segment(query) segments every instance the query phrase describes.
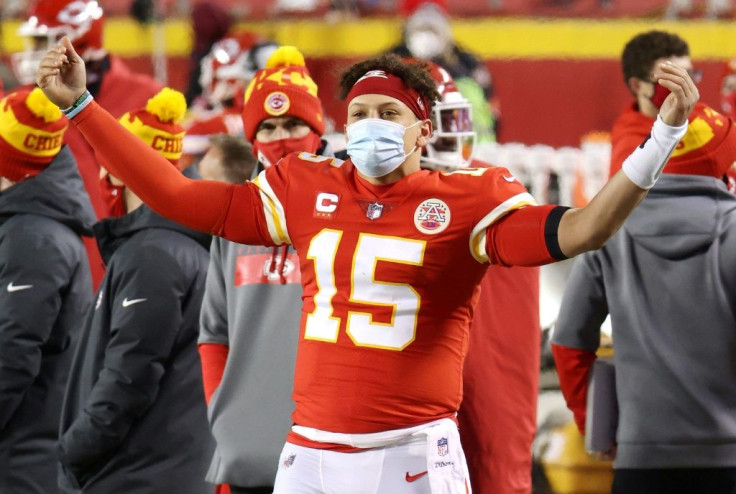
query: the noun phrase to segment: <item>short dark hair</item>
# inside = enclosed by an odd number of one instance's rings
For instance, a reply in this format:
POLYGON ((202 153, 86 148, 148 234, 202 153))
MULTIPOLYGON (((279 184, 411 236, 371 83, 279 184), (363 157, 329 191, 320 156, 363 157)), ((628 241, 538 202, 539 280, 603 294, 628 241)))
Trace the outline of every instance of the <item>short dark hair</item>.
POLYGON ((689 56, 689 47, 686 41, 675 34, 662 31, 654 30, 637 35, 626 44, 621 57, 624 82, 628 84, 629 78, 634 77, 644 80, 648 80, 655 61, 662 58, 689 56))
POLYGON ((233 136, 226 134, 218 134, 210 137, 209 140, 211 147, 218 149, 222 155, 221 163, 225 177, 228 183, 241 184, 250 179, 257 164, 257 159, 254 154, 252 146, 242 138, 233 136))
POLYGON ((417 91, 426 101, 430 102, 430 110, 436 101, 441 100, 436 84, 432 78, 425 63, 411 62, 405 62, 398 56, 394 54, 386 54, 362 61, 355 64, 342 73, 339 85, 341 99, 345 99, 354 85, 363 75, 372 70, 382 70, 401 78, 407 86, 417 91))

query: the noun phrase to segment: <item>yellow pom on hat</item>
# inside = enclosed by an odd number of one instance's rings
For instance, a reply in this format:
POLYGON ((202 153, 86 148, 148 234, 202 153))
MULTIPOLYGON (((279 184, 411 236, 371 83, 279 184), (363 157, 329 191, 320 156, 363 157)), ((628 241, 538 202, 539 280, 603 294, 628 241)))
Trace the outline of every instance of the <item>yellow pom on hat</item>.
POLYGON ((298 66, 305 67, 306 65, 303 54, 294 46, 281 46, 272 53, 266 63, 266 69, 271 68, 293 66, 298 66))
POLYGON ((124 127, 136 135, 171 162, 176 165, 182 153, 183 139, 186 130, 179 123, 183 118, 187 108, 185 97, 181 92, 168 88, 164 88, 148 101, 145 108, 126 113, 119 120, 124 127))
POLYGON ((49 101, 40 89, 23 88, 9 94, 0 101, 0 175, 16 182, 40 173, 49 165, 62 148, 64 134, 68 126, 68 120, 62 117, 59 108, 49 101))
POLYGON ((27 97, 25 102, 27 107, 35 116, 43 119, 47 123, 54 122, 60 119, 62 115, 60 109, 53 103, 49 100, 40 88, 34 88, 27 97))
POLYGON ((170 88, 166 87, 148 101, 145 110, 154 115, 162 122, 167 123, 179 123, 183 119, 187 109, 186 99, 182 93, 170 88))

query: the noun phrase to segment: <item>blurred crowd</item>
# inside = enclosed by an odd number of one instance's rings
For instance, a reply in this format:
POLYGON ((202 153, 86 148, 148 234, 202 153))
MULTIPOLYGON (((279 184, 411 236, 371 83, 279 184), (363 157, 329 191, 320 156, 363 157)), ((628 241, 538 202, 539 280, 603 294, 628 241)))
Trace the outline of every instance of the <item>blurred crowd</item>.
MULTIPOLYGON (((462 2, 451 2, 450 13, 459 16, 510 16, 593 17, 658 17, 668 19, 685 18, 730 19, 733 15, 733 0, 646 0, 637 2, 629 0, 547 0, 540 2, 529 0, 466 0, 462 2)), ((392 16, 402 8, 402 0, 215 0, 217 5, 231 13, 236 20, 295 17, 324 17, 331 20, 369 16, 392 16)), ((103 0, 101 4, 111 16, 121 16, 132 15, 141 19, 152 20, 155 16, 176 17, 187 17, 201 0, 103 0)), ((30 0, 5 0, 0 8, 0 14, 5 18, 22 18, 30 0)))

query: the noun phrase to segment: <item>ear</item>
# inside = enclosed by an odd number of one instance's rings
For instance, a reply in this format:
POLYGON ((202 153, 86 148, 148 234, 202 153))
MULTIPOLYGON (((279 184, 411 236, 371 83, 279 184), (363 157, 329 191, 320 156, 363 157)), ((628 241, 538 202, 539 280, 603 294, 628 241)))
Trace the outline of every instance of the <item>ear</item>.
POLYGON ((627 87, 629 91, 632 95, 637 96, 639 93, 641 86, 644 82, 640 79, 636 77, 630 77, 627 81, 627 87))
POLYGON ((416 143, 417 147, 421 149, 426 146, 429 142, 431 138, 433 131, 433 127, 431 119, 425 119, 419 126, 419 132, 416 143))

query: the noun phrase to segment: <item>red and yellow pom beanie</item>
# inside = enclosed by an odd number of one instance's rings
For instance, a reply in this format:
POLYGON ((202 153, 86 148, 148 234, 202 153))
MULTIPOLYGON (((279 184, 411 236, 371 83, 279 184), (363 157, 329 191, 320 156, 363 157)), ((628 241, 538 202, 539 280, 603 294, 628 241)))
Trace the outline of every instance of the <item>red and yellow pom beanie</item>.
POLYGON ((164 88, 148 101, 145 108, 126 113, 119 120, 122 125, 149 145, 176 166, 182 154, 182 147, 185 130, 180 124, 185 114, 187 107, 185 97, 181 92, 168 88, 164 88))
POLYGON ((258 126, 264 119, 285 116, 301 118, 320 137, 324 132, 325 126, 321 102, 317 97, 318 87, 310 76, 305 64, 303 55, 294 46, 281 46, 269 58, 264 69, 258 71, 246 90, 244 100, 243 119, 245 136, 250 142, 254 142, 258 126))
POLYGON ((52 103, 39 88, 19 90, 8 95, 0 101, 0 175, 14 182, 36 175, 45 169, 59 152, 62 146, 64 133, 68 126, 68 122, 57 106, 52 103))

